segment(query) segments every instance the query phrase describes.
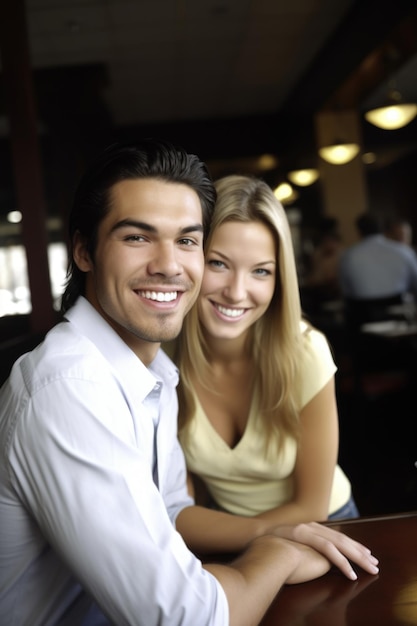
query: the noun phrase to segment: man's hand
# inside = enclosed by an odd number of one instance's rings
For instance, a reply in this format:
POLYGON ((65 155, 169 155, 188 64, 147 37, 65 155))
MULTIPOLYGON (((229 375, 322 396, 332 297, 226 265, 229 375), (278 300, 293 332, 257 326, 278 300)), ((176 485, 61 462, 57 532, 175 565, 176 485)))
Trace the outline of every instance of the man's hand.
POLYGON ((319 552, 308 546, 300 543, 293 543, 288 540, 286 541, 295 547, 298 553, 299 563, 288 577, 285 584, 297 584, 313 580, 322 576, 330 570, 331 564, 329 560, 319 552))
POLYGON ((238 558, 228 564, 205 564, 204 568, 211 572, 218 580, 224 589, 228 600, 231 626, 252 626, 259 623, 266 610, 281 587, 286 583, 301 583, 322 576, 330 569, 330 563, 324 556, 318 553, 313 549, 287 539, 280 538, 275 535, 264 535, 251 542, 238 558))

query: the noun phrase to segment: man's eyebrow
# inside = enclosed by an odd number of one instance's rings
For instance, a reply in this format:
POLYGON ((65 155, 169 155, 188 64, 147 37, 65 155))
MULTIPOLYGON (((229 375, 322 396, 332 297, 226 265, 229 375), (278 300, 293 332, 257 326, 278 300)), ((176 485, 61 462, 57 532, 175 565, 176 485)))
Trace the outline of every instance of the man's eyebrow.
POLYGON ((180 230, 180 234, 185 234, 193 232, 203 232, 203 227, 201 223, 197 223, 183 228, 183 229, 180 230))
MULTIPOLYGON (((132 227, 137 229, 146 231, 152 233, 157 233, 157 228, 148 223, 127 218, 118 222, 111 227, 111 233, 126 227, 132 227)), ((182 234, 182 235, 193 232, 203 232, 203 226, 201 223, 198 223, 187 226, 180 230, 178 234, 182 234)))
POLYGON ((114 232, 120 229, 127 227, 131 227, 150 232, 156 232, 156 228, 151 225, 147 223, 131 219, 123 219, 113 225, 110 232, 114 232))

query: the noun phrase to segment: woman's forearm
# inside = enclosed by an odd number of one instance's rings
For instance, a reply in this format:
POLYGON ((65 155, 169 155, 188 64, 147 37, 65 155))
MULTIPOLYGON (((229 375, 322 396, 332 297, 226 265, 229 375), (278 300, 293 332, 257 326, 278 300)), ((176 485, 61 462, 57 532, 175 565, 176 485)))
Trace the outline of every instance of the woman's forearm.
POLYGON ((212 552, 238 552, 247 546, 252 540, 269 532, 271 524, 267 521, 251 517, 243 517, 199 506, 191 506, 182 510, 176 519, 176 527, 191 550, 198 553, 206 554, 212 552))

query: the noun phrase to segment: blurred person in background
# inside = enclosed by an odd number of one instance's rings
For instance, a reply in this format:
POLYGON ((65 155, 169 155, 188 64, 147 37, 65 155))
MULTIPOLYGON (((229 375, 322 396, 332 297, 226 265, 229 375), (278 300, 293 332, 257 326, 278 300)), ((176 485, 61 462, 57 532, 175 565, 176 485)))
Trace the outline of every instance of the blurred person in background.
POLYGON ((392 216, 387 219, 384 230, 384 233, 387 238, 404 244, 411 247, 412 246, 413 234, 412 227, 409 221, 403 217, 397 216, 392 216))
POLYGON ((412 249, 403 243, 389 239, 382 232, 378 218, 370 213, 364 213, 357 218, 356 223, 360 241, 345 250, 341 257, 339 268, 339 279, 343 297, 357 300, 401 297, 404 294, 410 293, 417 297, 417 258, 412 249))

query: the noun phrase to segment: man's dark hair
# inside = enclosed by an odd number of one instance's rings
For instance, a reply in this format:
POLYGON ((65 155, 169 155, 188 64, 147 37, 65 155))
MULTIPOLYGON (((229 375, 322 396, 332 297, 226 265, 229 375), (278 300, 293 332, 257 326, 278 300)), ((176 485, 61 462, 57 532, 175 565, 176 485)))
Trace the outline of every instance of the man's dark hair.
POLYGON ((203 217, 204 236, 207 236, 216 197, 214 185, 205 164, 194 155, 188 153, 182 148, 167 141, 152 139, 145 139, 140 141, 111 145, 93 162, 82 178, 75 193, 74 201, 69 218, 69 261, 66 287, 62 297, 61 312, 65 313, 75 302, 77 298, 85 293, 85 273, 79 270, 73 259, 73 250, 74 236, 78 231, 86 242, 88 252, 93 260, 97 242, 98 227, 110 209, 111 189, 118 182, 131 179, 154 179, 188 185, 196 192, 201 202, 203 217))
POLYGON ((380 222, 378 218, 374 215, 370 213, 364 213, 357 218, 356 222, 356 226, 359 232, 362 237, 367 237, 376 234, 380 233, 381 229, 380 222))

